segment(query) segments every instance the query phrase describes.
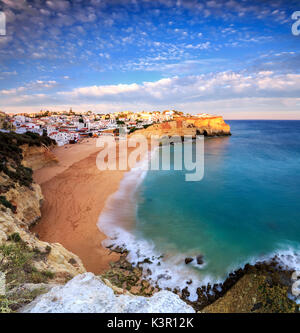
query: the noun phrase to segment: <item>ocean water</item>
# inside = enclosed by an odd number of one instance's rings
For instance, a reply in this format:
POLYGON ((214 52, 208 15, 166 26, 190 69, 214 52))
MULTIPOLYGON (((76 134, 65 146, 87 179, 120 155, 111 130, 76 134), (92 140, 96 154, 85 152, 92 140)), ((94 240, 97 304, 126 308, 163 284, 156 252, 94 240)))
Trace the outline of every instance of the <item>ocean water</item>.
POLYGON ((147 274, 162 287, 185 287, 191 278, 193 283, 188 286, 191 293, 191 300, 195 298, 196 287, 202 284, 224 280, 229 272, 248 262, 253 262, 279 254, 284 264, 296 269, 300 269, 300 121, 229 121, 233 137, 205 138, 205 168, 203 181, 195 182, 185 182, 185 171, 144 171, 140 165, 127 174, 122 183, 119 191, 109 201, 106 212, 100 216, 99 226, 119 245, 125 245, 130 251, 129 259, 135 263, 149 257, 153 263, 144 265, 145 272, 149 269, 147 274), (195 259, 189 266, 184 263, 185 257, 190 256, 194 257, 199 254, 204 256, 204 265, 197 265, 195 259))

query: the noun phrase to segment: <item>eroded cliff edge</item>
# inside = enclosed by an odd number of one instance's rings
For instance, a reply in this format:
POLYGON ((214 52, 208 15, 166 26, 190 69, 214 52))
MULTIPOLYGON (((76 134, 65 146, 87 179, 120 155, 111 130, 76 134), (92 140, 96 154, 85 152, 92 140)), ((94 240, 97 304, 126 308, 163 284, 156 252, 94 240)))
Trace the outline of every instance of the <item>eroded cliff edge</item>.
MULTIPOLYGON (((299 312, 299 306, 286 296, 290 293, 291 271, 284 267, 279 266, 280 258, 275 258, 267 263, 263 262, 252 265, 248 264, 232 273, 222 284, 201 286, 197 289, 198 299, 194 303, 188 300, 189 293, 187 288, 182 290, 162 291, 150 284, 143 272, 143 262, 137 267, 133 267, 126 259, 126 251, 122 249, 110 249, 123 255, 118 263, 111 265, 111 269, 103 275, 97 277, 90 273, 86 273, 81 261, 78 257, 60 245, 43 242, 30 232, 29 227, 38 221, 41 215, 40 208, 43 198, 40 187, 32 182, 32 170, 24 166, 26 160, 22 147, 26 145, 29 155, 35 155, 34 160, 38 160, 38 150, 41 155, 41 161, 34 165, 41 165, 50 161, 44 158, 44 154, 53 143, 46 138, 39 138, 31 135, 27 136, 5 135, 0 134, 0 200, 0 272, 6 273, 7 291, 6 295, 0 297, 0 312, 8 312, 17 311, 40 295, 35 302, 22 310, 26 312, 136 312, 191 312, 196 311, 211 312, 299 312), (34 153, 29 152, 32 148, 34 153)), ((151 262, 149 257, 144 263, 151 262)))
POLYGON ((40 289, 48 289, 49 285, 64 283, 80 273, 84 273, 85 269, 80 259, 57 243, 51 244, 41 241, 29 230, 30 226, 37 222, 41 216, 40 208, 43 200, 43 196, 39 185, 34 183, 32 179, 32 170, 28 166, 35 168, 41 167, 50 163, 57 163, 51 154, 49 147, 54 144, 49 138, 36 136, 32 134, 17 135, 13 133, 0 133, 0 156, 1 160, 0 173, 0 272, 5 273, 7 292, 7 296, 4 302, 0 295, 0 312, 15 310, 35 297, 40 289))
POLYGON ((58 162, 49 149, 54 143, 46 137, 40 137, 30 133, 23 135, 0 133, 0 155, 2 163, 0 167, 0 278, 5 274, 5 294, 0 296, 0 313, 7 312, 134 312, 167 312, 166 308, 170 312, 194 312, 193 308, 172 292, 162 291, 153 297, 136 296, 126 290, 115 286, 104 276, 96 276, 91 273, 87 273, 79 257, 67 250, 62 245, 40 241, 37 236, 30 231, 30 227, 40 219, 43 197, 40 186, 34 183, 32 177, 32 170, 58 162))

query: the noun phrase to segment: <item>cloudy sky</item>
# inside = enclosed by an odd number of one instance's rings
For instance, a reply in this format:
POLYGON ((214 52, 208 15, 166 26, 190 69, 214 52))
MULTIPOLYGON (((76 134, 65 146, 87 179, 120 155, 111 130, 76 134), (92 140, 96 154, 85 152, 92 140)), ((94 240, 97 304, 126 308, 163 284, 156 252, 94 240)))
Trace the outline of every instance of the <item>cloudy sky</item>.
POLYGON ((0 10, 6 14, 7 36, 0 36, 0 109, 7 112, 35 112, 41 109, 66 110, 106 112, 125 110, 133 111, 175 109, 191 113, 208 112, 222 115, 227 119, 300 119, 300 36, 294 36, 290 30, 294 22, 291 17, 294 11, 300 10, 300 1, 206 0, 51 0, 0 0, 0 10))

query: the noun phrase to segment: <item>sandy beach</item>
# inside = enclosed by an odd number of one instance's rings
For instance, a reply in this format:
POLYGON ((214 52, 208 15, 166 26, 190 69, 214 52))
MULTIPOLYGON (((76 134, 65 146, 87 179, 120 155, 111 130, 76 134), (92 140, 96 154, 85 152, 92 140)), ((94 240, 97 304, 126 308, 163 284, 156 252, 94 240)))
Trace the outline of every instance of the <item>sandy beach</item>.
POLYGON ((35 181, 41 185, 42 190, 44 197, 44 202, 42 208, 42 218, 39 222, 33 229, 39 236, 43 240, 50 242, 57 242, 80 257, 86 269, 96 274, 100 274, 108 268, 111 261, 116 261, 120 257, 115 253, 111 253, 108 249, 101 247, 101 242, 106 238, 105 234, 101 233, 97 226, 99 216, 105 205, 107 198, 112 194, 118 190, 120 182, 123 177, 125 171, 98 171, 96 164, 96 157, 101 148, 96 148, 96 139, 86 139, 81 144, 63 146, 54 148, 53 153, 59 158, 59 164, 37 170, 34 174, 35 181))

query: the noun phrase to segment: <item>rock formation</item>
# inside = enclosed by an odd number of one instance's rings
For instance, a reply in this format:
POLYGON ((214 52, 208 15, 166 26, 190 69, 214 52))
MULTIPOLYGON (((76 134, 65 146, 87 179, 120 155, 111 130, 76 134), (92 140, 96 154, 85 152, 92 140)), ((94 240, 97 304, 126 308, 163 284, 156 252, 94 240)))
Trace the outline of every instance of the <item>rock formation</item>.
POLYGON ((184 121, 188 124, 191 124, 196 127, 197 130, 202 134, 206 136, 216 136, 231 135, 230 130, 230 126, 224 122, 223 117, 219 116, 214 116, 216 117, 200 118, 195 117, 187 118, 183 118, 182 121, 184 121))
POLYGON ((40 146, 29 146, 27 143, 26 145, 22 145, 21 148, 23 152, 23 159, 22 164, 26 167, 30 168, 34 171, 46 166, 50 166, 59 162, 56 156, 52 153, 50 149, 52 147, 48 147, 44 145, 40 146))
POLYGON ((178 136, 182 137, 186 135, 196 137, 196 135, 213 136, 222 136, 231 135, 230 130, 230 126, 226 124, 221 116, 217 116, 213 117, 202 118, 192 117, 177 117, 172 121, 156 124, 150 126, 144 129, 139 130, 134 132, 134 134, 139 134, 144 135, 149 139, 152 135, 165 136, 178 136))
MULTIPOLYGON (((35 235, 30 232, 30 226, 37 222, 41 215, 40 207, 42 203, 43 198, 40 186, 32 182, 32 171, 22 164, 23 160, 22 153, 16 141, 21 139, 16 135, 4 134, 0 146, 0 153, 2 160, 0 172, 0 271, 6 273, 6 280, 8 288, 7 293, 25 283, 64 283, 74 276, 86 272, 80 258, 63 248, 60 244, 50 244, 39 240, 35 235)), ((43 162, 47 164, 49 160, 44 158, 47 147, 33 145, 26 146, 25 155, 35 156, 35 166, 43 166, 43 162), (30 153, 34 150, 34 154, 30 153), (41 158, 39 162, 39 155, 41 158)), ((13 303, 17 303, 14 298, 13 303)))
POLYGON ((151 297, 134 296, 124 290, 124 294, 116 295, 113 289, 108 286, 98 277, 91 273, 87 273, 77 276, 63 286, 58 286, 51 289, 51 291, 38 297, 31 303, 20 311, 24 313, 195 313, 194 309, 179 298, 179 296, 169 291, 161 291, 155 294, 151 297))

